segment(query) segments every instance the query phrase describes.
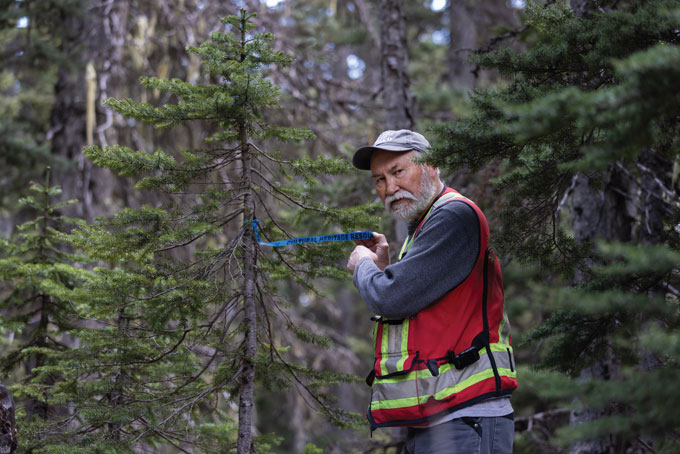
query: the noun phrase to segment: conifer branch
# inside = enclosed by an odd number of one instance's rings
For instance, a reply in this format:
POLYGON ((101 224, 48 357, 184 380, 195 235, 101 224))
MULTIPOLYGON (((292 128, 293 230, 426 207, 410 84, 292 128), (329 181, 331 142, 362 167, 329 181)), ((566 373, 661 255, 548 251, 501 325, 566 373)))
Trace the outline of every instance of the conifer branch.
POLYGON ((270 154, 263 151, 252 142, 249 142, 249 145, 255 149, 258 153, 260 155, 273 162, 275 162, 279 164, 285 164, 289 165, 292 164, 292 161, 286 160, 277 159, 272 156, 270 154))
POLYGON ((243 214, 244 212, 243 208, 238 208, 238 209, 221 217, 216 219, 215 221, 222 221, 217 224, 218 227, 223 227, 237 217, 243 214))
MULTIPOLYGON (((217 358, 219 353, 217 349, 215 349, 209 358, 197 373, 190 377, 183 383, 170 393, 169 396, 172 396, 179 393, 183 389, 203 376, 205 372, 209 369, 211 365, 217 358)), ((223 342, 226 335, 226 329, 225 329, 220 339, 221 342, 223 342)), ((239 309, 234 315, 238 315, 243 309, 239 309)))
POLYGON ((239 370, 234 374, 229 382, 220 384, 207 389, 194 396, 180 398, 162 405, 166 407, 171 406, 189 400, 189 401, 174 411, 168 416, 157 424, 152 427, 147 425, 148 429, 137 436, 131 443, 135 443, 147 434, 166 424, 173 419, 179 417, 187 407, 192 407, 200 400, 207 395, 213 393, 223 387, 227 384, 232 382, 239 376, 241 371, 239 370))
MULTIPOLYGON (((477 53, 485 53, 489 52, 500 42, 507 39, 515 37, 523 33, 530 28, 530 24, 525 24, 525 25, 510 31, 500 34, 492 36, 484 47, 477 49, 459 49, 459 51, 473 51, 477 53)), ((546 2, 546 6, 554 2, 554 0, 549 0, 546 2)), ((477 77, 479 68, 478 65, 476 68, 475 77, 477 77)))
POLYGON ((266 323, 267 327, 265 331, 268 337, 269 341, 269 348, 270 358, 273 363, 274 360, 273 353, 272 351, 275 347, 275 342, 272 333, 272 327, 268 312, 266 307, 264 303, 264 296, 262 290, 260 286, 256 284, 256 289, 258 293, 259 297, 257 300, 261 307, 266 323))
MULTIPOLYGON (((265 202, 260 193, 254 193, 260 202, 260 207, 264 210, 270 221, 278 229, 291 239, 292 235, 278 222, 266 203, 265 202)), ((278 248, 273 251, 278 253, 279 249, 278 248)), ((266 240, 268 238, 265 236, 266 240)), ((263 235, 265 235, 262 231, 263 235)), ((281 199, 276 199, 279 200, 281 199)))
POLYGON ((668 292, 672 294, 676 297, 680 298, 680 290, 679 290, 672 285, 667 281, 662 281, 660 283, 663 289, 668 292))
MULTIPOLYGON (((260 159, 258 155, 256 153, 253 157, 259 165, 259 166, 264 168, 268 172, 272 175, 275 175, 275 172, 270 169, 266 163, 260 159)), ((270 183, 269 179, 263 179, 264 182, 270 183)), ((260 171, 260 175, 262 174, 260 171)))
POLYGON ((192 454, 192 451, 188 451, 184 449, 163 432, 157 429, 153 429, 153 433, 155 433, 170 443, 170 444, 183 453, 188 454, 192 454))
POLYGON ((165 351, 156 357, 148 360, 129 361, 122 363, 103 364, 99 367, 112 367, 127 366, 145 364, 149 364, 157 362, 171 354, 181 345, 186 337, 187 333, 193 330, 193 328, 185 328, 181 337, 170 349, 165 351))
POLYGON ((224 341, 224 338, 230 327, 232 322, 236 319, 236 316, 240 314, 243 310, 243 308, 239 308, 236 312, 232 314, 227 322, 227 318, 226 313, 230 305, 231 306, 244 295, 240 292, 235 294, 228 300, 225 303, 219 310, 215 311, 215 315, 210 322, 205 324, 201 325, 201 327, 208 328, 206 332, 206 336, 211 331, 218 319, 224 316, 225 320, 225 325, 222 329, 223 334, 219 341, 224 341))
POLYGON ((320 408, 324 410, 328 416, 332 416, 336 412, 319 397, 317 393, 313 392, 309 386, 299 377, 296 370, 289 362, 284 359, 278 351, 275 348, 273 351, 276 356, 284 367, 288 370, 289 374, 297 385, 304 389, 306 393, 300 393, 303 399, 308 406, 318 412, 319 409, 310 404, 306 397, 308 395, 318 404, 320 408))
MULTIPOLYGON (((655 173, 650 170, 650 169, 639 162, 636 162, 636 166, 645 173, 653 178, 658 187, 664 192, 666 196, 672 200, 677 200, 678 196, 672 191, 668 189, 655 173)), ((675 206, 680 208, 680 202, 676 201, 675 206)), ((623 167, 618 161, 617 166, 623 167)), ((654 193, 650 192, 650 194, 654 196, 654 193)), ((662 201, 666 199, 661 198, 662 201)), ((671 202, 665 201, 669 204, 671 202)))
POLYGON ((308 211, 314 211, 320 213, 325 213, 328 211, 312 206, 310 206, 301 201, 294 198, 282 191, 275 185, 269 185, 274 191, 282 196, 293 205, 308 211))
MULTIPOLYGON (((155 253, 163 252, 174 249, 183 247, 188 245, 210 233, 210 231, 206 230, 184 242, 161 248, 153 251, 155 253)), ((220 218, 218 218, 214 221, 225 219, 216 226, 221 227, 228 223, 243 212, 242 208, 236 210, 227 214, 220 218)))

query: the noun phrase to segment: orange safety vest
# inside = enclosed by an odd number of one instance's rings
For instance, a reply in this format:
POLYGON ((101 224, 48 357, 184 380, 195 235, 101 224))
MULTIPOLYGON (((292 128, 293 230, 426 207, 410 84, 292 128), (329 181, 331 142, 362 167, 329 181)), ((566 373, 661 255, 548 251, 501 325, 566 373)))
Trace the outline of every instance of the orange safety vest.
POLYGON ((429 422, 451 412, 488 398, 509 395, 517 386, 516 374, 507 317, 503 309, 503 289, 500 265, 493 251, 488 247, 489 229, 484 215, 476 204, 451 188, 447 188, 430 209, 411 237, 407 237, 399 255, 400 260, 411 246, 421 228, 432 212, 445 203, 456 199, 469 204, 477 213, 480 230, 480 251, 472 271, 466 279, 435 302, 411 317, 401 320, 374 317, 375 363, 367 382, 371 388, 371 399, 367 415, 372 429, 390 426, 427 426, 429 422))

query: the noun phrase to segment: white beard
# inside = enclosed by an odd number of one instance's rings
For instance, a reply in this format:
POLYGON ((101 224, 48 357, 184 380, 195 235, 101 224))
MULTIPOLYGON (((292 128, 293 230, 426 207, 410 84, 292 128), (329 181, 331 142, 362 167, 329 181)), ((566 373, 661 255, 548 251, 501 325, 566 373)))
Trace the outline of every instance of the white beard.
POLYGON ((407 222, 413 220, 427 208, 435 194, 437 188, 434 182, 428 177, 423 169, 421 184, 419 194, 415 195, 408 191, 403 189, 390 196, 386 197, 384 204, 392 217, 398 220, 407 222), (410 202, 402 202, 393 207, 391 203, 403 199, 410 200, 410 202))

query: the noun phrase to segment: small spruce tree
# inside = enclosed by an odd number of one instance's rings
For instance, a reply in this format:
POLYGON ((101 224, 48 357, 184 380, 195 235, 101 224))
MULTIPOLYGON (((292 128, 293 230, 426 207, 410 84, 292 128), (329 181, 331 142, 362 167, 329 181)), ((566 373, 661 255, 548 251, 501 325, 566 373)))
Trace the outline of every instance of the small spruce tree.
POLYGON ((27 453, 44 443, 44 433, 54 430, 53 420, 68 413, 63 404, 54 399, 53 386, 63 378, 62 372, 53 359, 71 348, 71 332, 77 323, 69 299, 63 297, 87 278, 87 272, 73 265, 81 259, 68 251, 68 242, 61 232, 81 222, 60 216, 59 210, 75 201, 55 203, 51 201, 62 193, 58 187, 50 186, 50 171, 48 167, 44 184, 31 184, 31 195, 21 199, 20 204, 35 212, 35 217, 18 227, 17 232, 12 238, 0 241, 0 331, 3 345, 0 366, 2 376, 11 387, 16 402, 22 404, 17 414, 17 424, 20 429, 20 449, 27 453))
POLYGON ((85 148, 92 162, 138 180, 136 188, 162 193, 169 201, 161 206, 124 210, 110 220, 102 220, 75 233, 74 245, 105 266, 95 269, 92 280, 71 294, 81 316, 97 322, 77 332, 84 344, 66 359, 72 372, 59 386, 63 400, 77 402, 82 422, 70 432, 72 453, 97 445, 101 452, 127 452, 141 445, 172 444, 182 450, 194 445, 208 452, 224 452, 235 448, 236 453, 265 452, 277 441, 272 437, 252 439, 256 380, 272 389, 302 388, 321 412, 334 422, 347 427, 361 418, 333 408, 323 388, 339 380, 355 380, 351 375, 314 370, 285 356, 291 341, 286 330, 302 341, 328 346, 328 339, 292 321, 275 280, 291 280, 313 292, 311 280, 318 277, 347 277, 335 263, 346 251, 342 244, 303 245, 282 249, 265 249, 258 244, 252 222, 258 219, 262 237, 275 240, 314 233, 298 227, 312 225, 326 229, 354 230, 374 225, 375 219, 365 214, 375 208, 372 204, 346 209, 329 207, 330 194, 319 200, 310 196, 320 175, 352 171, 342 159, 289 159, 270 149, 275 142, 299 142, 312 136, 311 132, 267 123, 267 111, 277 108, 278 91, 264 72, 274 65, 287 66, 292 58, 269 47, 272 34, 254 32, 253 15, 245 11, 222 20, 232 33, 213 33, 209 42, 188 50, 201 58, 206 82, 193 84, 144 76, 141 81, 146 88, 170 93, 177 102, 160 106, 129 100, 107 99, 106 104, 121 114, 162 128, 178 127, 196 121, 207 131, 203 149, 151 152, 118 146, 85 148))

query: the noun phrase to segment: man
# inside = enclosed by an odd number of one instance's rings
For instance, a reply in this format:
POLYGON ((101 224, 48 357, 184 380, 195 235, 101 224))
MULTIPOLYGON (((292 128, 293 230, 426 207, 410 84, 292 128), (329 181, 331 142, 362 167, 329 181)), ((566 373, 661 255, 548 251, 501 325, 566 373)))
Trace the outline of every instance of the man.
POLYGON ((511 453, 514 431, 513 410, 508 397, 517 385, 508 324, 503 309, 502 280, 498 261, 488 246, 489 229, 483 214, 474 203, 440 181, 438 169, 414 162, 414 158, 429 148, 430 144, 422 135, 408 130, 384 131, 372 145, 360 148, 354 154, 353 163, 358 169, 370 170, 378 195, 393 218, 409 222, 409 232, 396 263, 390 264, 388 243, 384 235, 374 232, 372 239, 358 242, 347 264, 359 293, 375 315, 375 364, 366 382, 372 387, 368 416, 372 428, 396 426, 407 426, 406 454, 465 453, 511 453))

